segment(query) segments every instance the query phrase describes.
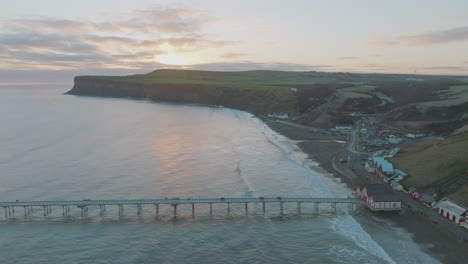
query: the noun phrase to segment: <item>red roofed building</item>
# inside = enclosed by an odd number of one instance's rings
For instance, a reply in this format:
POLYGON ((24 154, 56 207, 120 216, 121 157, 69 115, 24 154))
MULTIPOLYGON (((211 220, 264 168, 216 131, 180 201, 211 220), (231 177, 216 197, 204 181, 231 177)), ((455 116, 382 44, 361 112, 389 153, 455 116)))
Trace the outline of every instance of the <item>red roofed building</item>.
POLYGON ((401 210, 402 206, 402 202, 395 193, 388 185, 384 184, 368 184, 364 185, 359 185, 357 188, 357 194, 360 198, 366 202, 368 207, 372 210, 377 211, 382 211, 401 210))

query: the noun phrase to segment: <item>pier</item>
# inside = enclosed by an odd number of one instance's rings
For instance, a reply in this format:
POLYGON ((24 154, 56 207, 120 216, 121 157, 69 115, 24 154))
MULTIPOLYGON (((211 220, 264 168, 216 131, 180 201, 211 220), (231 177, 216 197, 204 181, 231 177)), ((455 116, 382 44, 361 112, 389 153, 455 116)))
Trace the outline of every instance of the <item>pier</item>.
POLYGON ((190 205, 194 217, 196 205, 208 205, 210 217, 213 213, 213 205, 224 205, 229 216, 231 212, 230 204, 245 204, 245 213, 248 215, 249 204, 253 203, 258 204, 262 204, 262 211, 264 215, 266 211, 266 204, 274 203, 278 205, 280 215, 284 215, 284 203, 296 203, 298 215, 302 213, 302 203, 312 203, 317 213, 321 204, 329 204, 336 211, 337 204, 347 204, 349 208, 354 208, 354 205, 365 205, 366 203, 360 199, 354 198, 286 198, 282 197, 268 198, 260 197, 258 198, 190 198, 150 199, 126 200, 89 200, 37 201, 8 201, 0 202, 0 207, 3 207, 5 218, 15 217, 15 208, 17 214, 24 214, 25 217, 32 216, 35 211, 39 214, 45 216, 52 216, 52 208, 60 212, 62 216, 69 216, 72 208, 79 208, 82 217, 87 216, 89 207, 94 207, 99 208, 100 217, 106 215, 106 206, 114 206, 118 208, 118 213, 120 216, 124 215, 125 206, 136 206, 137 215, 142 215, 142 205, 154 205, 155 214, 159 216, 159 210, 161 205, 168 205, 172 207, 173 214, 174 218, 177 217, 177 207, 180 205, 190 205))

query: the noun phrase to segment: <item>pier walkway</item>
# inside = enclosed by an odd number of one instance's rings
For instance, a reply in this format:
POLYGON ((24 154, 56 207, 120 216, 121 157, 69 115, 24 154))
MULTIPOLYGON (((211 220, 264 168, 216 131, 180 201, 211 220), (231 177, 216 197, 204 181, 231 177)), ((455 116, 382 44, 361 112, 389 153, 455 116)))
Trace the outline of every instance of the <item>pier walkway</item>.
POLYGON ((47 201, 6 201, 0 202, 0 207, 4 207, 5 219, 15 215, 15 208, 24 208, 24 216, 32 215, 35 207, 41 208, 44 216, 51 215, 53 207, 62 208, 62 216, 70 215, 70 207, 75 206, 81 210, 81 215, 86 216, 88 212, 88 207, 94 206, 100 208, 100 215, 105 215, 106 210, 106 206, 117 206, 119 210, 119 215, 124 215, 124 206, 136 205, 138 215, 142 215, 142 205, 154 205, 156 213, 158 216, 160 205, 169 205, 173 207, 173 213, 175 218, 177 215, 177 206, 183 204, 192 206, 192 216, 195 212, 195 205, 200 204, 208 204, 210 209, 210 216, 212 213, 212 208, 214 204, 226 204, 228 215, 230 214, 230 204, 245 204, 245 210, 248 214, 248 203, 261 203, 263 213, 265 213, 267 203, 275 203, 279 204, 281 216, 283 213, 283 203, 297 203, 297 210, 300 215, 301 211, 301 203, 313 203, 317 212, 320 204, 330 204, 336 210, 336 204, 347 204, 351 207, 357 204, 365 204, 362 200, 355 198, 286 198, 282 197, 268 198, 258 197, 260 198, 181 198, 159 199, 118 200, 93 200, 47 201))

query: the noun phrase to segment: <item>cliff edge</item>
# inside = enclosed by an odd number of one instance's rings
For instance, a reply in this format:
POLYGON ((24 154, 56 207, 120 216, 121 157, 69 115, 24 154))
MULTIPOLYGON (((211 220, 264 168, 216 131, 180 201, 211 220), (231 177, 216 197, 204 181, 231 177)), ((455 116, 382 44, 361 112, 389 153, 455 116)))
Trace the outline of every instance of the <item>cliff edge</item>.
POLYGON ((171 102, 222 106, 246 111, 256 114, 279 113, 291 113, 296 111, 297 100, 294 92, 286 88, 278 89, 278 86, 271 89, 263 87, 258 88, 254 85, 250 86, 247 84, 238 85, 238 84, 231 85, 223 83, 211 82, 164 80, 154 79, 150 80, 143 78, 146 75, 136 75, 134 76, 121 77, 89 76, 78 76, 74 78, 74 87, 66 94, 90 96, 117 97, 125 97, 145 99, 149 99, 156 102, 171 102))

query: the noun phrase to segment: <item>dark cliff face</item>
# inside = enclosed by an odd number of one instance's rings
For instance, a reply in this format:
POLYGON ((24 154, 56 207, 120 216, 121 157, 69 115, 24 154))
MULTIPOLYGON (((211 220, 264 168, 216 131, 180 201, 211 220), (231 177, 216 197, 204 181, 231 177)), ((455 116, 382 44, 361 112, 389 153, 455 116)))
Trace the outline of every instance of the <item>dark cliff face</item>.
POLYGON ((274 91, 225 87, 208 84, 151 84, 124 82, 102 79, 90 76, 80 76, 74 78, 74 86, 67 94, 92 96, 117 97, 145 98, 155 101, 187 103, 210 105, 217 105, 246 111, 256 114, 261 114, 287 112, 291 113, 295 111, 297 103, 295 95, 290 91, 274 91))

